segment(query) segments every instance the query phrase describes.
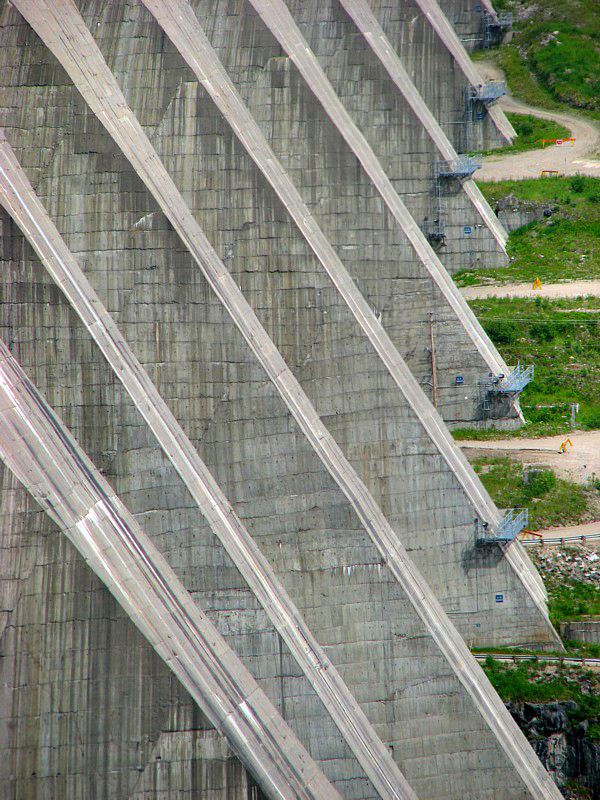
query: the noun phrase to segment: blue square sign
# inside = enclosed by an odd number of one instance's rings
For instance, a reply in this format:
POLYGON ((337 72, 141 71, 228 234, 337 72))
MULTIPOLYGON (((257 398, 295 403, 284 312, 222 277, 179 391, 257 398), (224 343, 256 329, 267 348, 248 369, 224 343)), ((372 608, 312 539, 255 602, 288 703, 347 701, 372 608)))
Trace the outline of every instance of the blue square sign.
POLYGON ((504 594, 496 594, 495 597, 495 602, 498 603, 503 603, 504 601, 504 594))
POLYGON ((472 231, 472 230, 471 226, 465 226, 464 229, 464 234, 466 235, 470 235, 472 231))

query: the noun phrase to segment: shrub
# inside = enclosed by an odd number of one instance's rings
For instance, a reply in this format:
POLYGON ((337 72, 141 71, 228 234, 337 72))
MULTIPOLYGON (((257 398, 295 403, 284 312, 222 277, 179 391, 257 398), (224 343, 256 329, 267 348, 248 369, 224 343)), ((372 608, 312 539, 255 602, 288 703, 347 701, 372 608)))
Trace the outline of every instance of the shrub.
POLYGON ((579 417, 579 422, 582 428, 589 430, 594 430, 600 428, 600 406, 592 406, 582 410, 582 412, 579 417))
POLYGON ((569 185, 573 192, 579 194, 583 193, 585 186, 585 180, 583 176, 579 175, 574 175, 569 181, 569 185))
POLYGON ((542 470, 544 471, 535 472, 531 474, 529 482, 525 488, 525 493, 528 498, 539 498, 546 494, 556 486, 556 474, 551 470, 542 470))
POLYGON ((518 330, 516 324, 511 321, 491 321, 485 325, 486 332, 495 343, 504 344, 509 344, 517 340, 518 334, 518 330))

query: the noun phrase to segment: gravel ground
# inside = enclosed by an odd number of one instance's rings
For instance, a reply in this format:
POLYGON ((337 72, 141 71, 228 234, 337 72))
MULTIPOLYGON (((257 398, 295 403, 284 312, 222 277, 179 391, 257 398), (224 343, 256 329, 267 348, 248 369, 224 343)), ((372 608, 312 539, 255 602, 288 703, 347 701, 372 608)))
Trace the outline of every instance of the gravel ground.
MULTIPOLYGON (((538 178, 543 170, 556 170, 562 175, 582 174, 600 178, 600 126, 592 121, 573 114, 543 110, 529 106, 517 100, 508 94, 498 101, 503 111, 526 114, 557 121, 569 129, 576 142, 559 145, 550 145, 545 148, 511 155, 485 157, 483 168, 477 171, 476 179, 492 181, 491 180, 538 178)), ((504 80, 504 73, 493 62, 477 61, 477 67, 485 80, 504 80)))
POLYGON ((581 296, 600 296, 600 280, 580 280, 564 283, 542 284, 542 289, 533 289, 532 283, 522 283, 499 285, 491 285, 464 287, 460 291, 467 300, 493 297, 529 297, 534 298, 538 296, 549 298, 575 298, 581 296))

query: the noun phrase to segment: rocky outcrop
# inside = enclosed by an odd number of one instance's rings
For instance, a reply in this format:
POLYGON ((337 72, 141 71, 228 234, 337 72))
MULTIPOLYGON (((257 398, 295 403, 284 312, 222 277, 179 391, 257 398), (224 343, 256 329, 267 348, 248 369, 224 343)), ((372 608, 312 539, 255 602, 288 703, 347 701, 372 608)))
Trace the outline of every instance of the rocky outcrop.
POLYGON ((555 212, 557 208, 546 205, 542 205, 518 199, 514 193, 511 193, 498 200, 494 206, 495 213, 507 231, 511 232, 516 229, 535 221, 542 222, 549 219, 555 212))
POLYGON ((527 737, 538 756, 566 797, 590 797, 594 800, 600 799, 600 740, 588 738, 590 720, 581 719, 581 709, 575 701, 565 701, 540 704, 510 702, 507 705, 514 719, 527 737), (587 788, 591 793, 583 794, 574 792, 573 787, 575 783, 587 788))

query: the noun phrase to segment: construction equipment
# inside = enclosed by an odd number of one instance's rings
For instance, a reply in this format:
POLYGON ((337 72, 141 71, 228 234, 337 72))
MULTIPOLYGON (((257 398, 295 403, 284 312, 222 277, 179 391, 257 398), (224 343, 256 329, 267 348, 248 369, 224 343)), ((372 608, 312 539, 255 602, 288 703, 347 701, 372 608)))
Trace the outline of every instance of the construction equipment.
POLYGON ((524 527, 518 535, 518 539, 524 540, 530 538, 541 540, 543 540, 543 535, 525 528, 524 527))
POLYGON ((562 454, 566 453, 567 445, 573 446, 572 442, 569 437, 568 437, 565 441, 561 443, 558 453, 562 454))
POLYGON ((532 286, 533 290, 541 290, 542 288, 542 282, 537 275, 532 286))

